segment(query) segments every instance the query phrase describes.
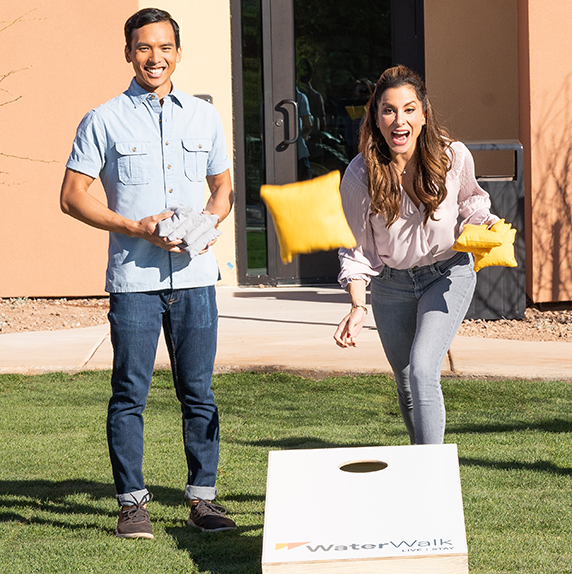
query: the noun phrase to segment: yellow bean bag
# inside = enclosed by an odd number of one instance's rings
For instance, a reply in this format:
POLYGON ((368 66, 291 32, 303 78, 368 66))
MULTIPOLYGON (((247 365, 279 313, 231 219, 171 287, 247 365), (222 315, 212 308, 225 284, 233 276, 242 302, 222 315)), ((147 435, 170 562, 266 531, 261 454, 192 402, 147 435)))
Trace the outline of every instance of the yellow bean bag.
POLYGON ((475 252, 475 250, 489 250, 502 244, 502 242, 498 233, 488 229, 487 225, 479 225, 465 224, 463 230, 452 249, 463 252, 475 252))
POLYGON ((278 186, 272 185, 262 185, 260 193, 272 217, 279 241, 281 256, 283 263, 290 263, 294 255, 344 247, 349 248, 355 247, 356 241, 344 215, 339 189, 340 181, 340 171, 333 171, 323 176, 306 181, 278 186))
POLYGON ((505 223, 505 219, 501 219, 493 225, 491 229, 487 229, 487 225, 476 226, 467 224, 453 247, 457 251, 469 251, 474 254, 475 262, 474 268, 477 272, 481 269, 488 266, 499 266, 516 267, 517 263, 514 253, 514 243, 517 230, 512 228, 511 224, 505 223))

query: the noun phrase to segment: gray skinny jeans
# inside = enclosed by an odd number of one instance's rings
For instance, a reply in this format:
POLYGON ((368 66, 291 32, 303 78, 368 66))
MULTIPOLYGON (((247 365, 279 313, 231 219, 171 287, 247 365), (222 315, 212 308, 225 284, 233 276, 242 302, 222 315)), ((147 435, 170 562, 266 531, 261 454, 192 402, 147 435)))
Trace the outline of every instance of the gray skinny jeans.
POLYGON ((448 350, 469 307, 476 284, 476 274, 473 268, 473 257, 466 253, 458 253, 451 258, 431 265, 402 270, 385 267, 379 276, 372 278, 371 286, 372 306, 377 329, 386 355, 394 373, 398 392, 400 410, 412 444, 442 444, 444 436, 446 415, 441 385, 441 369, 448 350))

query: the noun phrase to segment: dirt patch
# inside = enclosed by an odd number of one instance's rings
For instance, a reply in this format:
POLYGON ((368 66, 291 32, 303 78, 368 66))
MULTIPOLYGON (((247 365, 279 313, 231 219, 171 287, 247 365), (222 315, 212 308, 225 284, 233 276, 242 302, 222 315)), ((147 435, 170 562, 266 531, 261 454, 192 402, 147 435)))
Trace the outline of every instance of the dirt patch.
MULTIPOLYGON (((107 297, 77 299, 25 298, 0 299, 0 334, 34 331, 45 331, 86 327, 107 323, 109 304, 107 297)), ((532 307, 527 309, 525 320, 506 320, 488 321, 478 320, 464 321, 459 331, 459 335, 489 338, 529 341, 557 341, 572 342, 572 304, 569 308, 554 310, 543 310, 532 307)))
POLYGON ((0 299, 0 333, 13 333, 31 331, 46 331, 66 329, 88 327, 107 323, 107 314, 109 310, 108 297, 81 299, 51 299, 19 297, 20 298, 0 299))
POLYGON ((546 310, 541 310, 534 307, 526 308, 526 317, 521 320, 508 320, 504 319, 492 321, 474 320, 465 320, 460 327, 458 334, 464 336, 471 336, 489 338, 528 341, 551 341, 572 342, 572 309, 546 310))

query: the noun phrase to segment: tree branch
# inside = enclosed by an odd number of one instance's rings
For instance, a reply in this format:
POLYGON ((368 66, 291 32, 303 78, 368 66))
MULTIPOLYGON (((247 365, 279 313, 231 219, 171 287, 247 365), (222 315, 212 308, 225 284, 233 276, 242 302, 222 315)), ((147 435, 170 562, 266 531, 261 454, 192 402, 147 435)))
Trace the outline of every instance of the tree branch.
POLYGON ((22 96, 18 96, 18 97, 8 101, 1 103, 0 102, 0 107, 14 102, 17 101, 22 98, 22 96))
MULTIPOLYGON (((36 10, 37 10, 37 7, 30 10, 21 16, 17 18, 14 21, 7 23, 8 24, 2 28, 0 28, 0 33, 12 26, 22 21, 27 15, 36 10)), ((6 23, 7 22, 0 22, 2 23, 6 23)))
POLYGON ((0 156, 15 159, 30 161, 35 162, 39 162, 48 164, 55 163, 59 163, 59 161, 55 160, 47 160, 24 157, 8 154, 1 152, 0 151, 0 156))
POLYGON ((29 66, 27 67, 15 70, 11 70, 10 72, 3 74, 0 75, 0 82, 4 81, 5 79, 14 74, 28 69, 31 67, 29 66))

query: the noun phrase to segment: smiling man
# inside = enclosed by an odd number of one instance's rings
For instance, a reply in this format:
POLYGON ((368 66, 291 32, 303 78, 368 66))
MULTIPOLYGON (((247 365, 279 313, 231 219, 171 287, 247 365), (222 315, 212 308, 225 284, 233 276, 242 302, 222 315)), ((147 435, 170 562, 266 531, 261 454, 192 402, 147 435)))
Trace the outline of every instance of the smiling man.
POLYGON ((207 532, 237 528, 221 506, 213 504, 219 452, 219 431, 218 414, 211 385, 216 348, 218 318, 214 285, 220 275, 209 241, 195 257, 190 256, 182 240, 159 236, 159 222, 172 217, 178 205, 223 220, 232 208, 233 195, 226 144, 219 115, 211 104, 178 91, 170 79, 181 57, 179 27, 166 11, 151 8, 138 11, 125 24, 125 58, 136 74, 127 91, 88 113, 80 123, 67 166, 60 197, 62 211, 93 227, 110 232, 106 288, 110 295, 110 325, 114 356, 107 424, 108 444, 120 511, 116 536, 128 538, 154 538, 146 504, 153 498, 143 480, 143 414, 150 386, 159 335, 163 327, 170 356, 176 394, 181 403, 184 447, 188 468, 186 494, 191 506, 188 524, 207 532), (99 176, 106 192, 107 206, 97 200, 88 189, 99 176), (203 209, 205 180, 211 195, 203 209))

